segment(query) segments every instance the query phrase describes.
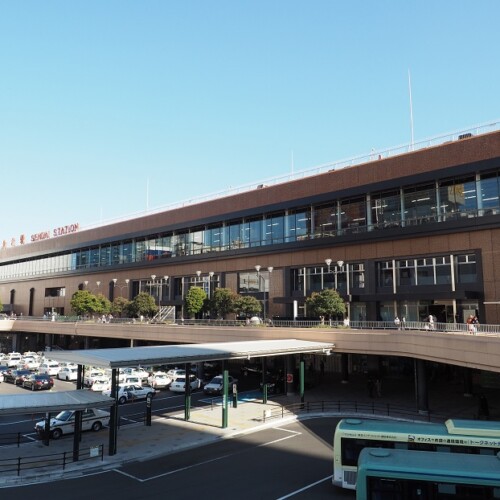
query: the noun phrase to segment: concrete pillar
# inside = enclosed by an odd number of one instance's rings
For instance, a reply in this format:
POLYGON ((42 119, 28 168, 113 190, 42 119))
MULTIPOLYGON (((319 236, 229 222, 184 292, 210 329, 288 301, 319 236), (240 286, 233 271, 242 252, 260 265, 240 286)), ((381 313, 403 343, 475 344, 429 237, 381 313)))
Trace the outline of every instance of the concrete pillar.
POLYGON ((414 359, 414 363, 415 383, 415 387, 417 410, 419 413, 424 415, 429 413, 428 398, 427 378, 426 369, 426 361, 418 359, 414 359))

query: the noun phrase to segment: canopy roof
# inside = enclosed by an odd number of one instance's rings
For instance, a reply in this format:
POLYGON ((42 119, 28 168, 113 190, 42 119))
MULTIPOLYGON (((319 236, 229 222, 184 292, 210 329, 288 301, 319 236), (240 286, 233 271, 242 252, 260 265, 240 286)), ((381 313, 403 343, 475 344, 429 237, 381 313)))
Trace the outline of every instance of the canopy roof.
POLYGON ((195 363, 212 360, 247 359, 261 357, 287 355, 305 353, 321 353, 330 354, 334 346, 332 343, 313 342, 290 339, 286 340, 275 340, 253 341, 219 343, 155 346, 67 351, 55 351, 45 354, 52 359, 61 362, 68 362, 105 368, 120 368, 137 366, 141 365, 145 366, 167 364, 195 363))
POLYGON ((86 390, 76 390, 74 391, 57 392, 43 391, 33 393, 28 391, 26 394, 4 395, 0 396, 0 415, 22 414, 29 413, 47 413, 45 412, 57 413, 63 410, 71 409, 76 410, 83 410, 87 408, 111 407, 115 402, 113 398, 105 396, 100 393, 86 390))

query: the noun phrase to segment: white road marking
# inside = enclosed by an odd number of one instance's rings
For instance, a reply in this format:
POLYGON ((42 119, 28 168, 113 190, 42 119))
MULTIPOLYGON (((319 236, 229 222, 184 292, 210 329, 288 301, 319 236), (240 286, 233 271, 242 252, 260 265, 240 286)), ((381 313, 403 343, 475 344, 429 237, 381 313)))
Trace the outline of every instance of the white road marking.
MULTIPOLYGON (((218 461, 247 452, 247 450, 237 452, 225 455, 201 462, 184 467, 171 471, 144 479, 141 479, 130 474, 122 471, 118 469, 112 469, 116 472, 126 476, 139 482, 144 483, 156 479, 168 476, 204 465, 218 461)), ((299 432, 289 431, 285 429, 279 428, 275 428, 275 429, 294 433, 288 436, 254 446, 253 448, 258 448, 271 445, 296 437, 302 433, 299 432)))
POLYGON ((277 500, 284 500, 296 495, 323 482, 332 479, 332 475, 330 475, 320 480, 310 484, 302 488, 290 493, 287 495, 278 498, 277 500))

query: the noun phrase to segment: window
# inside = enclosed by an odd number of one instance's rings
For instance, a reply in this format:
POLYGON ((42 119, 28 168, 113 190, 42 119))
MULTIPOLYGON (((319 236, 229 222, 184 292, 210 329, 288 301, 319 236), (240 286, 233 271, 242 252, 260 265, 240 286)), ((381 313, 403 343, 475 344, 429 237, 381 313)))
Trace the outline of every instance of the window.
POLYGON ((401 225, 401 197, 399 191, 388 191, 390 192, 376 193, 371 196, 371 203, 372 223, 375 228, 381 228, 397 226, 401 225))
POLYGON ((334 236, 337 234, 338 226, 338 205, 336 201, 325 205, 314 208, 314 223, 315 221, 314 233, 316 237, 323 237, 334 236))
POLYGON ((436 190, 434 184, 427 184, 429 185, 413 186, 404 190, 404 217, 406 225, 422 224, 431 221, 437 220, 436 199, 436 190))

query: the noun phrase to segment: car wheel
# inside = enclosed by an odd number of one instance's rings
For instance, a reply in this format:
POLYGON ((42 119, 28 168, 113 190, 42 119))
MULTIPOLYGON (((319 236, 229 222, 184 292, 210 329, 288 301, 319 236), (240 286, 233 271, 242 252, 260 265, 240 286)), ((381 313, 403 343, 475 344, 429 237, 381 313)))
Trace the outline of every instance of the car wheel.
POLYGON ((128 399, 124 396, 121 396, 118 401, 119 404, 125 404, 127 400, 128 399))
POLYGON ((55 440, 59 439, 62 435, 63 434, 61 429, 54 429, 52 432, 52 438, 55 440))
POLYGON ((102 423, 99 421, 97 421, 92 424, 92 430, 95 432, 97 432, 102 429, 102 423))

